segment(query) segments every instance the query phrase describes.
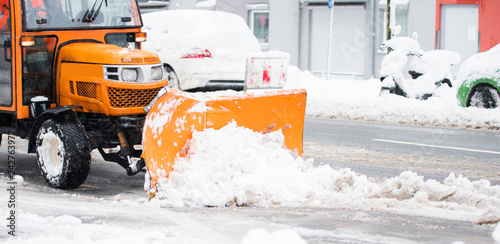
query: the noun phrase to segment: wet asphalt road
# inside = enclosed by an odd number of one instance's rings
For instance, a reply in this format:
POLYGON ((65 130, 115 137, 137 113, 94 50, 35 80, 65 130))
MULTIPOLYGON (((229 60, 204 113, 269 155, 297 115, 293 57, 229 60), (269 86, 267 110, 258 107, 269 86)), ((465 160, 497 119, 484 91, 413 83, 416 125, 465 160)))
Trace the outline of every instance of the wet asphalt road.
POLYGON ((373 123, 320 119, 306 119, 304 133, 304 147, 305 157, 315 158, 315 163, 327 163, 335 167, 348 167, 360 173, 376 177, 393 177, 406 170, 414 171, 427 178, 442 180, 451 173, 460 174, 472 180, 487 179, 493 184, 500 184, 500 131, 469 130, 392 124, 373 123))

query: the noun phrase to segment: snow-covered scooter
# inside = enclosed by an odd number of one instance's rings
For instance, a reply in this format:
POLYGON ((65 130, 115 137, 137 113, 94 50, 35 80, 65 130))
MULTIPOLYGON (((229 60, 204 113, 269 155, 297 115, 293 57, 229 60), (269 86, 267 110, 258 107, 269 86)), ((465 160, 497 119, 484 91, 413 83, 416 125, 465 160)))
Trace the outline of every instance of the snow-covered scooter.
POLYGON ((451 89, 453 81, 451 71, 451 66, 460 62, 460 54, 456 52, 444 50, 435 50, 423 52, 415 39, 407 37, 396 37, 384 42, 380 48, 391 51, 386 55, 382 61, 380 72, 381 86, 381 94, 390 93, 410 98, 425 100, 435 94, 437 88, 446 83, 451 89), (411 78, 405 78, 404 74, 408 61, 408 56, 414 56, 407 72, 411 75, 411 78))

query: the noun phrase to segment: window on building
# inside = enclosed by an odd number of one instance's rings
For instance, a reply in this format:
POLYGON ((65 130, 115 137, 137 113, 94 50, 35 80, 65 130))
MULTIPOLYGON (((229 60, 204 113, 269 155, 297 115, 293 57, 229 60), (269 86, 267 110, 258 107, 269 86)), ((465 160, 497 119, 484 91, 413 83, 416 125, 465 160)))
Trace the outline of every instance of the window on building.
POLYGON ((269 43, 269 11, 267 10, 252 10, 251 13, 250 26, 253 33, 258 40, 261 45, 262 48, 265 49, 268 47, 269 43))
MULTIPOLYGON (((395 33, 395 30, 392 30, 392 35, 396 37, 409 37, 408 28, 408 11, 406 10, 396 10, 395 17, 396 26, 400 26, 399 33, 395 33)), ((383 28, 384 32, 383 34, 384 40, 387 40, 387 11, 383 10, 383 28)))
MULTIPOLYGON (((392 30, 392 36, 399 37, 409 37, 413 34, 409 32, 408 28, 409 22, 409 12, 408 14, 409 9, 409 5, 408 1, 399 1, 391 0, 392 10, 395 10, 395 20, 396 30, 392 30)), ((380 13, 382 14, 381 19, 383 24, 382 28, 383 32, 383 42, 387 39, 387 0, 380 0, 379 5, 380 13)))

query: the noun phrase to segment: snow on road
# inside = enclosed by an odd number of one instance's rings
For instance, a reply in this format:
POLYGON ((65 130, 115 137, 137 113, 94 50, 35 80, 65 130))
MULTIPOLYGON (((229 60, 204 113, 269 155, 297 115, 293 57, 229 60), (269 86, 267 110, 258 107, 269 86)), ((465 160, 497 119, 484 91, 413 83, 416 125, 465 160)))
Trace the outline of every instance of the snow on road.
POLYGON ((364 210, 371 209, 409 214, 415 213, 433 216, 465 220, 481 223, 496 222, 500 220, 500 186, 492 186, 486 179, 472 182, 465 178, 452 174, 441 183, 434 180, 423 181, 423 177, 408 171, 403 172, 398 176, 388 179, 370 178, 347 169, 334 170, 328 165, 314 166, 311 159, 306 160, 296 156, 284 147, 283 134, 279 131, 263 135, 232 123, 218 131, 211 129, 195 133, 190 145, 191 150, 187 156, 176 161, 175 167, 169 178, 162 179, 154 200, 148 203, 165 207, 248 206, 270 207, 274 206, 297 207, 337 208, 341 205, 348 209, 357 209, 364 210))
MULTIPOLYGON (((23 191, 19 192, 18 230, 23 230, 20 238, 10 239, 7 243, 160 243, 170 242, 179 243, 260 243, 277 243, 272 240, 281 240, 287 243, 305 243, 296 230, 283 226, 274 233, 261 228, 251 229, 239 239, 229 239, 205 224, 181 214, 168 210, 168 208, 203 208, 207 206, 245 206, 267 208, 300 208, 372 210, 397 214, 422 216, 479 223, 493 223, 500 220, 500 186, 491 186, 487 180, 473 181, 452 174, 442 183, 432 180, 423 181, 423 177, 408 171, 389 179, 370 178, 347 169, 334 170, 328 165, 315 166, 311 160, 304 160, 284 148, 283 136, 280 131, 263 135, 238 126, 233 123, 217 131, 212 129, 194 133, 190 153, 184 158, 178 160, 170 178, 162 180, 155 198, 148 202, 146 198, 124 199, 119 196, 106 200, 65 194, 61 196, 23 191), (193 230, 202 234, 192 235, 193 230)), ((8 219, 10 215, 5 205, 0 205, 3 219, 8 219)), ((1 185, 5 185, 6 178, 1 178, 1 185)), ((398 243, 395 239, 387 243, 398 243)), ((22 184, 22 179, 18 179, 18 184, 22 184)))

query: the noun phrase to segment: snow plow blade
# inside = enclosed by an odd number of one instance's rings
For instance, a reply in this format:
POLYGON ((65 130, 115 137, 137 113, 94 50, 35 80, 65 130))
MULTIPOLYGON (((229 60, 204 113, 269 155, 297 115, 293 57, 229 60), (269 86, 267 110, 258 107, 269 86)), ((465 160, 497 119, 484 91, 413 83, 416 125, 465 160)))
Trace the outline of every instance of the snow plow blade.
POLYGON ((174 89, 168 89, 167 93, 159 97, 149 110, 146 119, 143 132, 143 154, 151 179, 150 188, 154 189, 159 177, 168 177, 173 168, 176 158, 185 156, 190 148, 186 145, 194 131, 202 131, 209 128, 219 129, 234 121, 239 126, 248 128, 256 132, 267 133, 281 129, 284 135, 286 148, 297 152, 301 157, 303 148, 303 130, 306 101, 306 91, 302 89, 273 91, 256 94, 241 94, 229 96, 203 97, 187 93, 174 89))

